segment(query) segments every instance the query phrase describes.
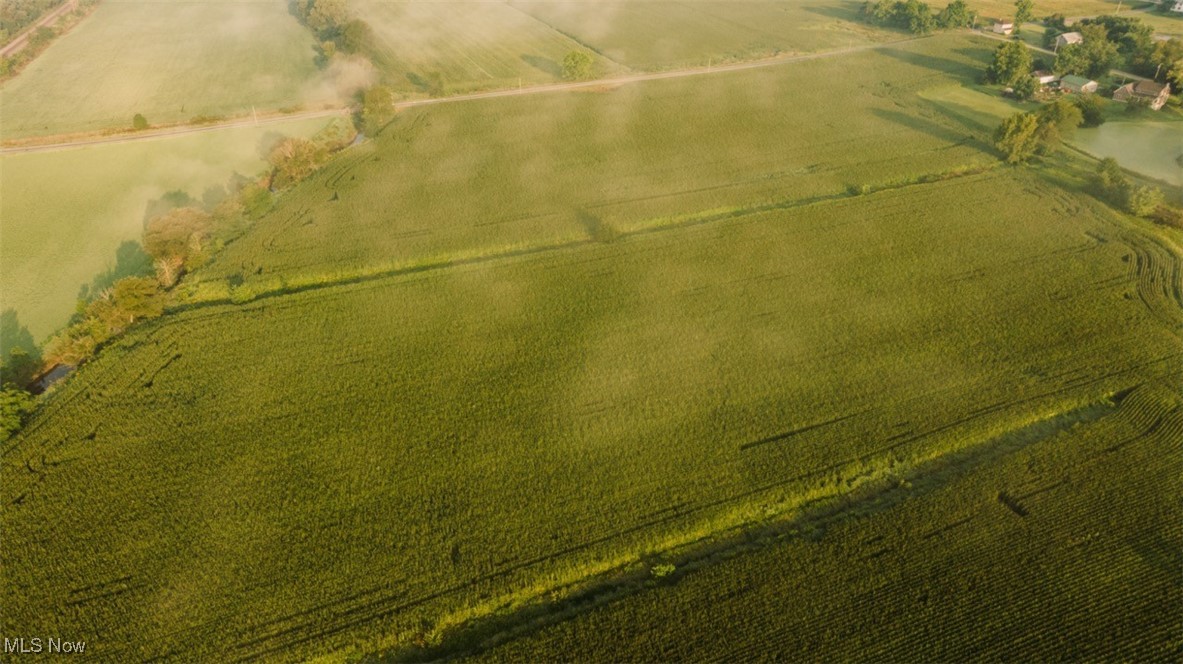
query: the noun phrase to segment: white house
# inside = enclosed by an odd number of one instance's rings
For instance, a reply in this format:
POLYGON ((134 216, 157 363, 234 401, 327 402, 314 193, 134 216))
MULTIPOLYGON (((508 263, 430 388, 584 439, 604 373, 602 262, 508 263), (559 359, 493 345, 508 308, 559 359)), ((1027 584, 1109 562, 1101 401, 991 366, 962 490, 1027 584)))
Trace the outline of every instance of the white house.
POLYGON ((1177 0, 1171 8, 1170 11, 1178 13, 1183 13, 1183 0, 1177 0))
POLYGON ((1000 34, 1009 35, 1013 33, 1014 27, 1013 23, 998 22, 994 24, 993 28, 993 32, 1000 34))
POLYGON ((1056 45, 1057 49, 1064 46, 1074 44, 1078 44, 1083 42, 1083 35, 1079 32, 1067 32, 1058 36, 1056 40, 1056 45))
POLYGON ((1043 70, 1037 70, 1032 73, 1032 76, 1042 85, 1050 85, 1058 80, 1054 73, 1043 70))

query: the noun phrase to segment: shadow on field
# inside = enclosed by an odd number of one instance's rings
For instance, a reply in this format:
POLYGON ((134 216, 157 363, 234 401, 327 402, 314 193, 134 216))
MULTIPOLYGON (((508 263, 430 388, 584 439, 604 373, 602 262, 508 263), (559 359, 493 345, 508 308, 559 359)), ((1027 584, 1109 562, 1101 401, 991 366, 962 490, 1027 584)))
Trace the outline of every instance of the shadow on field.
POLYGON ((562 71, 560 65, 556 62, 550 59, 534 55, 522 54, 520 57, 522 61, 535 68, 543 72, 556 78, 562 78, 562 71))
POLYGON ((808 12, 831 18, 847 21, 860 22, 862 2, 835 2, 827 4, 807 6, 800 8, 808 12))
POLYGON ((962 144, 974 140, 972 136, 966 133, 959 133, 945 126, 925 119, 891 110, 881 109, 872 109, 872 113, 879 117, 896 123, 915 131, 927 134, 950 144, 962 144))
POLYGON ((987 137, 993 133, 996 123, 989 123, 984 121, 979 117, 975 117, 971 111, 962 106, 955 104, 947 104, 937 103, 930 100, 924 100, 926 109, 936 114, 940 114, 957 124, 965 126, 969 131, 980 132, 987 137))
POLYGON ((911 51, 907 51, 894 48, 887 48, 877 51, 884 55, 912 65, 939 72, 947 73, 964 83, 974 83, 982 72, 975 66, 954 60, 911 51))
POLYGON ((129 277, 151 276, 154 272, 152 258, 145 253, 140 243, 133 240, 129 240, 122 243, 115 252, 115 261, 114 265, 98 275, 88 284, 81 284, 77 298, 81 300, 90 300, 96 297, 108 288, 112 287, 118 280, 129 277))
MULTIPOLYGON (((993 51, 990 47, 980 46, 982 47, 956 48, 953 52, 963 56, 979 64, 984 69, 991 63, 993 51)), ((1038 54, 1034 53, 1032 55, 1038 59, 1038 54)))

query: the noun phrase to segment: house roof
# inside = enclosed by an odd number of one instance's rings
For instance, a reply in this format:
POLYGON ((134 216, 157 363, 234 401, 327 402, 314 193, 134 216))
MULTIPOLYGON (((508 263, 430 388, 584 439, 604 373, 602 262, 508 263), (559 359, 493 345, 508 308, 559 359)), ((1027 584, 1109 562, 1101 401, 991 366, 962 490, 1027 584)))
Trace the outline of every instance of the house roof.
POLYGON ((1058 39, 1070 44, 1083 42, 1083 35, 1079 32, 1067 32, 1058 36, 1058 39))
POLYGON ((1167 84, 1161 84, 1153 81, 1145 80, 1141 80, 1134 83, 1132 87, 1133 92, 1139 96, 1158 97, 1164 90, 1168 88, 1167 84))
POLYGON ((1061 85, 1066 85, 1074 87, 1084 87, 1082 86, 1095 82, 1090 79, 1081 76, 1073 75, 1066 75, 1061 80, 1061 85))

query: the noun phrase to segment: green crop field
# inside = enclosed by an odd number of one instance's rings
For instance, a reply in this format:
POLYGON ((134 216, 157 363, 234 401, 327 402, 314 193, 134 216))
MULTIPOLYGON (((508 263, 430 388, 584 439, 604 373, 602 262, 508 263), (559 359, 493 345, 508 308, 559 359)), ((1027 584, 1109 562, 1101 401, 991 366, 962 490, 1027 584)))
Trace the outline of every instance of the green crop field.
MULTIPOLYGON (((259 230, 228 248, 202 276, 207 280, 241 278, 264 289, 284 280, 325 278, 424 261, 442 261, 583 238, 590 226, 615 231, 712 211, 845 194, 849 187, 875 187, 953 170, 993 166, 998 162, 986 144, 997 120, 965 119, 953 105, 918 97, 917 92, 969 85, 989 53, 993 42, 950 36, 875 51, 746 71, 626 85, 607 91, 548 94, 450 104, 405 111, 372 143, 354 148, 291 196, 299 201, 261 222, 259 230), (842 85, 817 85, 818 81, 839 80, 842 85)), ((994 111, 995 99, 971 90, 965 97, 994 111)))
POLYGON ((720 530, 784 512, 856 485, 1087 407, 1127 388, 1173 374, 1179 363, 1178 255, 1091 199, 1070 195, 1028 174, 995 172, 679 227, 648 229, 599 243, 231 305, 198 308, 137 329, 106 350, 52 398, 3 455, 5 630, 28 633, 68 628, 108 658, 304 657, 347 648, 406 646, 445 627, 720 530))
POLYGON ((824 659, 859 661, 982 661, 1011 659, 1021 647, 1024 659, 1043 661, 1166 661, 1178 659, 1183 607, 1183 513, 1178 498, 1183 489, 1183 407, 1176 384, 1144 385, 1123 400, 1119 409, 1095 422, 1008 450, 1004 456, 987 454, 911 478, 905 487, 866 498, 839 512, 821 510, 763 543, 760 550, 693 570, 674 585, 660 585, 486 653, 481 662, 543 661, 563 652, 580 661, 711 661, 798 660, 802 653, 825 654, 824 659), (998 500, 1005 493, 1025 516, 998 500))
POLYGON ((1152 27, 1157 34, 1183 38, 1183 15, 1174 13, 1165 15, 1157 13, 1146 12, 1136 15, 1143 21, 1152 27))
POLYGON ((4 254, 0 266, 0 308, 14 308, 36 338, 42 339, 64 324, 73 311, 80 287, 113 266, 120 243, 141 238, 146 206, 166 193, 180 190, 199 201, 208 187, 225 185, 234 172, 253 176, 266 166, 259 152, 263 139, 275 135, 312 135, 329 121, 322 119, 292 121, 259 127, 226 129, 186 136, 161 138, 148 141, 99 145, 76 149, 0 156, 0 245, 4 254))
POLYGON ((318 104, 335 98, 314 63, 313 36, 291 16, 282 0, 242 2, 102 2, 91 16, 57 40, 18 76, 0 86, 0 138, 130 127, 133 115, 143 113, 151 123, 185 122, 196 116, 249 113, 253 105, 262 110, 307 103, 318 104))
MULTIPOLYGON (((388 84, 404 92, 426 92, 431 74, 439 73, 445 93, 468 92, 481 89, 556 82, 561 79, 561 63, 564 56, 574 50, 586 51, 579 43, 502 2, 355 2, 350 5, 359 17, 370 25, 378 38, 388 84)), ((592 75, 599 77, 620 73, 620 66, 597 56, 592 75)))
MULTIPOLYGON (((891 659, 1169 659, 1178 652, 1183 431, 1183 234, 1126 216, 1078 189, 1096 163, 1065 150, 1026 167, 1003 166, 989 140, 999 119, 1021 108, 976 85, 996 43, 958 33, 771 66, 572 91, 414 107, 277 198, 274 208, 174 290, 167 314, 133 326, 46 394, 19 434, 0 447, 0 634, 67 634, 99 661, 334 661, 424 659, 476 653, 504 660, 891 659)), ((643 44, 647 3, 635 3, 629 67, 677 61, 643 44)), ((820 12, 810 4, 749 3, 735 13, 750 24, 777 25, 764 11, 820 12)), ((685 4, 668 9, 671 24, 730 5, 685 4)), ((713 50, 747 42, 698 34, 713 50)), ((828 20, 845 27, 853 2, 828 20)))
POLYGON ((595 3, 512 0, 509 4, 615 62, 636 69, 658 69, 676 66, 696 66, 721 61, 762 57, 783 53, 811 53, 900 38, 901 34, 870 27, 860 17, 861 3, 848 0, 822 0, 802 2, 779 2, 770 0, 687 2, 613 0, 595 3))

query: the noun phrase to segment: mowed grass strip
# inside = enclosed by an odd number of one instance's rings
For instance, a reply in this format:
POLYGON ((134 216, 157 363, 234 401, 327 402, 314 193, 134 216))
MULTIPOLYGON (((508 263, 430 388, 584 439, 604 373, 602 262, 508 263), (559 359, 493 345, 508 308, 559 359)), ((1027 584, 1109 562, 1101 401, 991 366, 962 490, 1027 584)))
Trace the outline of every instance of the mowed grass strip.
POLYGON ((575 652, 585 661, 742 661, 797 657, 805 651, 823 659, 976 661, 993 659, 1170 660, 1177 653, 1183 591, 1178 575, 1183 544, 1183 412, 1176 380, 1143 386, 1123 402, 1120 411, 1099 421, 1049 438, 1005 458, 963 468, 943 468, 946 480, 918 476, 905 488, 851 508, 849 517, 802 524, 801 532, 759 550, 693 570, 676 584, 655 587, 484 653, 473 661, 510 662, 562 659, 575 652), (1027 515, 1020 516, 997 497, 1001 495, 1027 515))
POLYGON ((818 0, 802 2, 756 1, 722 1, 688 2, 616 0, 596 3, 511 0, 511 6, 583 44, 615 62, 637 69, 663 69, 678 66, 699 66, 714 62, 759 58, 785 53, 811 53, 900 38, 900 34, 874 28, 860 19, 861 3, 844 0, 818 0))
POLYGON ((993 44, 957 36, 945 36, 884 50, 756 70, 627 85, 605 91, 571 92, 449 104, 401 113, 372 143, 354 148, 295 190, 251 234, 229 247, 201 277, 207 280, 240 278, 248 282, 337 274, 372 267, 570 241, 687 214, 844 194, 848 189, 907 181, 934 173, 998 164, 988 141, 993 125, 971 124, 916 93, 930 87, 970 84, 993 44))
POLYGON ((60 38, 20 74, 0 87, 0 139, 130 127, 134 114, 141 113, 152 123, 183 122, 200 115, 213 116, 247 113, 254 107, 263 110, 336 99, 320 85, 322 77, 316 66, 313 36, 293 18, 282 0, 214 2, 124 2, 104 0, 89 18, 60 38))
POLYGON ((5 632, 66 631, 109 658, 302 658, 342 648, 377 649, 429 638, 437 629, 707 534, 787 509, 811 497, 840 493, 857 478, 982 441, 1173 371, 1179 361, 1177 322, 1163 321, 1139 297, 1162 297, 1144 282, 1173 257, 1093 201, 1064 194, 1022 174, 996 173, 623 239, 573 250, 179 314, 133 331, 78 372, 2 454, 5 632))
POLYGON ((79 149, 0 156, 0 243, 3 247, 3 259, 0 263, 0 307, 14 309, 36 338, 42 340, 65 323, 74 311, 80 287, 115 265, 116 251, 123 242, 140 240, 148 204, 171 192, 181 191, 200 201, 209 188, 226 186, 234 172, 251 177, 266 168, 262 148, 278 135, 309 136, 324 127, 328 121, 316 118, 266 126, 227 129, 187 136, 165 137, 143 142, 97 145, 79 149))

